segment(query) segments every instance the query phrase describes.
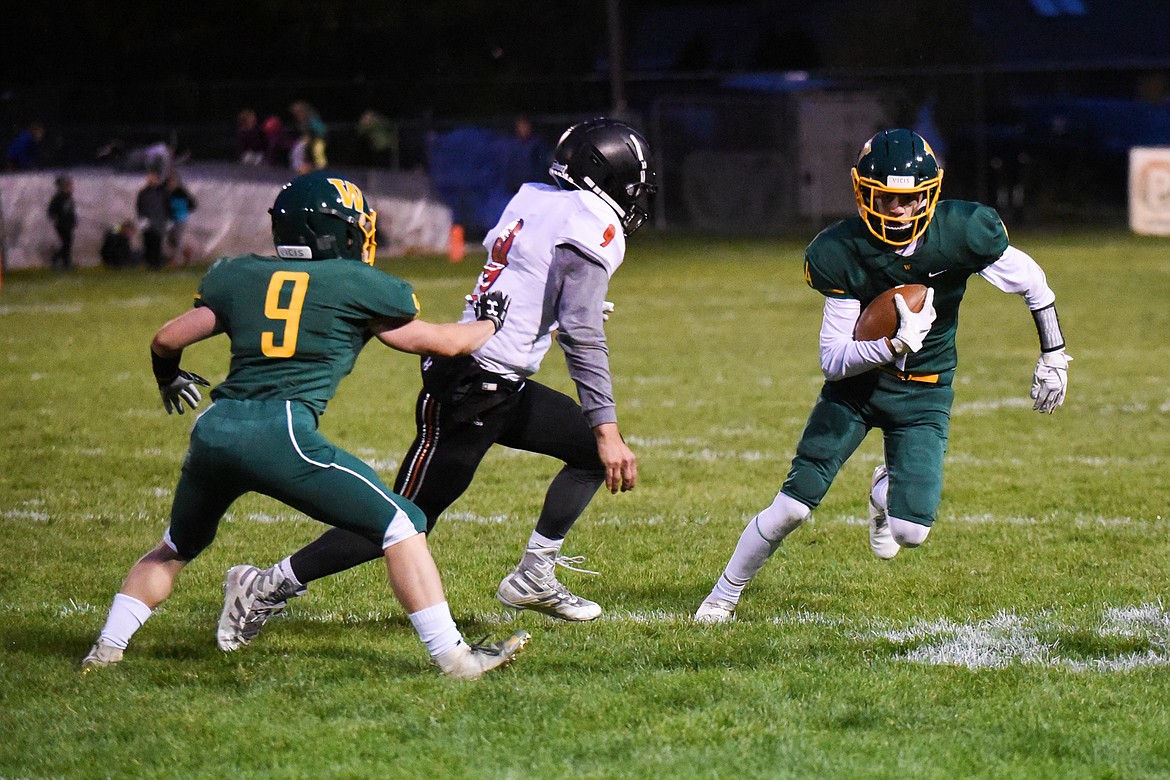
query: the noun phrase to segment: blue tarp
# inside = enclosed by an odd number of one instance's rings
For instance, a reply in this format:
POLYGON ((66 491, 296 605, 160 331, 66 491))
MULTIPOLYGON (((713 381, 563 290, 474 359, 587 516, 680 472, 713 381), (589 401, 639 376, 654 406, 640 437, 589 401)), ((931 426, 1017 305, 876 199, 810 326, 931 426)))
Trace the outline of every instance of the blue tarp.
POLYGON ((536 140, 523 141, 496 131, 469 127, 455 130, 435 137, 430 144, 430 172, 432 183, 441 198, 452 211, 454 221, 464 226, 470 240, 478 241, 495 223, 509 200, 521 184, 527 181, 547 181, 548 154, 543 142, 536 140))

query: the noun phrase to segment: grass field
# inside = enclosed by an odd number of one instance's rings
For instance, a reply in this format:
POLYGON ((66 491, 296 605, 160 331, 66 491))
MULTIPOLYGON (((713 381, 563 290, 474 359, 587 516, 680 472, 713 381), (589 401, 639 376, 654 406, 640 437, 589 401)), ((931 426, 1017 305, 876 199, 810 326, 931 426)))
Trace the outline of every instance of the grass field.
MULTIPOLYGON (((637 236, 610 290, 618 309, 607 325, 623 430, 639 456, 639 486, 631 494, 598 495, 565 546, 601 575, 562 573, 563 581, 607 610, 594 624, 568 625, 525 613, 510 624, 493 599, 496 586, 518 557, 557 464, 497 448, 430 538, 457 621, 469 638, 527 628, 533 641, 516 664, 475 684, 450 681, 434 671, 375 563, 318 583, 249 648, 224 656, 213 642, 224 570, 245 561, 267 565, 317 535, 323 527, 263 497, 249 497, 234 506, 214 545, 185 573, 175 594, 136 635, 123 664, 82 678, 77 670, 128 567, 161 537, 192 418, 164 414, 150 372, 146 347, 156 327, 189 307, 199 273, 9 273, 0 292, 0 639, 0 777, 651 777, 1130 778, 1170 776, 1170 614, 1163 605, 1170 561, 1170 308, 1170 242, 1111 233, 1013 235, 1047 268, 1074 359, 1067 404, 1051 417, 1034 414, 1027 393, 1037 350, 1035 329, 1023 303, 974 278, 964 305, 952 432, 941 516, 927 545, 883 563, 868 552, 865 495, 881 444, 874 434, 848 464, 812 521, 793 534, 748 590, 734 624, 697 627, 689 618, 721 570, 745 523, 777 490, 820 382, 816 354, 821 298, 801 281, 801 241, 724 241, 637 236)), ((321 422, 325 433, 391 478, 410 438, 418 366, 413 358, 371 345, 321 422)), ((479 266, 414 257, 380 264, 415 283, 429 319, 451 319, 479 266)), ((226 338, 189 349, 183 365, 219 382, 228 366, 226 338)), ((539 377, 572 393, 555 347, 539 377)))

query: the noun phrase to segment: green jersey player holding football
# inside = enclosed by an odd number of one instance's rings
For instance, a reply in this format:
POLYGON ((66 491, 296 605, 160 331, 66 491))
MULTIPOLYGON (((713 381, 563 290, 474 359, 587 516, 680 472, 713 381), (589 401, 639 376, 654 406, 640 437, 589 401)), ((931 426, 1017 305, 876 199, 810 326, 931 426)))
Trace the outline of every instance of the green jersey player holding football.
POLYGON ((744 589, 786 537, 819 505, 841 467, 873 427, 883 430, 884 462, 874 470, 870 493, 870 547, 879 558, 891 559, 904 547, 917 547, 927 539, 941 498, 943 461, 948 439, 959 309, 969 278, 976 274, 1002 291, 1022 296, 1035 321, 1041 346, 1031 390, 1035 410, 1048 414, 1064 402, 1069 362, 1052 292, 1038 263, 1011 244, 996 211, 974 202, 939 200, 943 172, 927 141, 908 129, 881 131, 864 144, 852 175, 859 216, 830 225, 811 242, 805 252, 805 281, 825 297, 820 339, 820 362, 826 379, 801 438, 786 479, 773 503, 750 520, 720 578, 694 615, 698 622, 723 622, 731 619, 744 589), (914 312, 897 295, 898 327, 893 338, 854 341, 853 328, 864 306, 885 290, 912 282, 930 288, 919 312, 914 312))
POLYGON ((504 323, 509 300, 499 292, 479 299, 468 322, 435 324, 417 318, 419 307, 409 284, 374 268, 376 214, 351 180, 316 171, 293 180, 279 193, 271 210, 276 257, 250 255, 221 259, 203 276, 193 309, 162 326, 151 343, 153 369, 167 413, 197 407, 206 379, 180 368, 181 352, 192 344, 225 332, 230 340, 231 360, 226 379, 211 392, 212 404, 195 422, 164 538, 132 567, 114 601, 101 635, 81 664, 85 671, 119 662, 132 636, 170 594, 181 571, 212 543, 223 515, 234 501, 247 492, 263 493, 327 524, 352 531, 380 546, 393 590, 437 666, 448 675, 471 680, 510 661, 528 640, 524 631, 489 646, 467 645, 454 623, 424 532, 427 518, 416 505, 387 488, 369 465, 332 444, 318 430, 318 419, 367 342, 373 338, 403 352, 433 355, 465 355, 485 344, 504 323))

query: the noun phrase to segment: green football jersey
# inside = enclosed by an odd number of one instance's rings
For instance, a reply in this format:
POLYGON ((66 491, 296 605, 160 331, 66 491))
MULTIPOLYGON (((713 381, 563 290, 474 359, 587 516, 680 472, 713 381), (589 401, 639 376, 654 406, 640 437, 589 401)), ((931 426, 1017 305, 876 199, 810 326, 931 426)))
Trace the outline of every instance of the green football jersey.
POLYGON ((246 255, 218 260, 203 277, 194 304, 212 309, 231 341, 231 359, 228 377, 212 391, 212 399, 261 400, 297 400, 321 414, 342 380, 351 371, 359 353, 372 336, 370 321, 378 318, 414 319, 419 310, 410 284, 354 259, 308 261, 246 255))
POLYGON ((868 230, 860 217, 843 220, 828 227, 815 237, 805 250, 805 278, 808 284, 826 296, 859 300, 863 308, 881 292, 901 284, 918 283, 934 288, 937 317, 919 352, 907 356, 905 371, 917 374, 943 373, 955 368, 957 361, 956 339, 959 306, 965 293, 968 279, 995 261, 1008 247, 1008 234, 995 210, 974 202, 948 200, 939 202, 934 216, 915 251, 904 256, 878 241, 868 230))

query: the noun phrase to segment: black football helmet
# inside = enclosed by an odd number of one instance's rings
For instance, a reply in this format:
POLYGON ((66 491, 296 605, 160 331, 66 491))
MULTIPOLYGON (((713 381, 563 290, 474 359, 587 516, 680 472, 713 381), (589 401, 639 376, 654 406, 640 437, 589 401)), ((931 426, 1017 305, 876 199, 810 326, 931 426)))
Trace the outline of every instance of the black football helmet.
POLYGON ((879 132, 865 143, 860 152, 857 163, 851 171, 854 193, 860 215, 873 235, 886 244, 898 247, 909 245, 924 233, 935 211, 941 188, 943 172, 929 144, 918 134, 906 129, 890 129, 879 132), (877 198, 882 195, 916 195, 921 203, 911 218, 894 218, 877 209, 877 198))
POLYGON ((588 190, 596 194, 612 207, 618 216, 625 234, 630 235, 648 219, 652 203, 657 190, 657 174, 647 141, 641 133, 622 121, 608 118, 595 118, 572 126, 563 133, 557 144, 549 172, 560 188, 588 190))
POLYGON ((367 203, 361 190, 356 184, 335 174, 322 171, 315 171, 298 177, 285 185, 269 211, 272 219, 272 232, 277 255, 282 258, 311 260, 340 258, 355 259, 373 265, 376 253, 375 229, 376 213, 367 203))

